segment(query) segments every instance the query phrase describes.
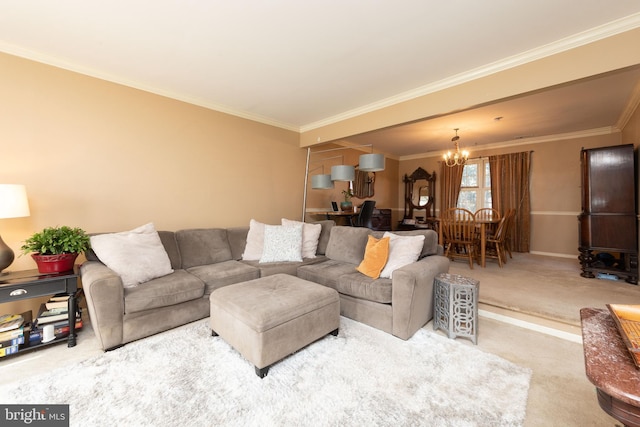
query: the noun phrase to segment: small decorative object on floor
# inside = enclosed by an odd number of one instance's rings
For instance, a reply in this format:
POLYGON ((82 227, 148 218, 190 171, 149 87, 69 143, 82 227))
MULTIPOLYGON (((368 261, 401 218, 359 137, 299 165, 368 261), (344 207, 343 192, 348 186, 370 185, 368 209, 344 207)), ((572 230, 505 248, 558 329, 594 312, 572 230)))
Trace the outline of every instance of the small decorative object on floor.
POLYGON ((434 279, 434 317, 433 326, 434 330, 441 329, 447 332, 449 338, 462 337, 468 338, 477 345, 478 323, 478 299, 479 281, 474 279, 455 274, 441 273, 434 279))

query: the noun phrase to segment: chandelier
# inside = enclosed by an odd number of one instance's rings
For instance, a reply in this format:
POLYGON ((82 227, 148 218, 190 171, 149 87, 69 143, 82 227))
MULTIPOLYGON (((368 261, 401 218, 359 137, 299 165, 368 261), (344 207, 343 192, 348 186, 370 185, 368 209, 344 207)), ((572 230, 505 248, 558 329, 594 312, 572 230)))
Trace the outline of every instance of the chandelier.
POLYGON ((455 152, 453 153, 450 151, 443 155, 444 160, 447 166, 452 167, 458 165, 462 165, 466 164, 469 156, 469 152, 465 150, 461 151, 459 148, 459 144, 458 142, 460 138, 457 134, 459 128, 455 128, 456 135, 451 140, 455 145, 455 152))

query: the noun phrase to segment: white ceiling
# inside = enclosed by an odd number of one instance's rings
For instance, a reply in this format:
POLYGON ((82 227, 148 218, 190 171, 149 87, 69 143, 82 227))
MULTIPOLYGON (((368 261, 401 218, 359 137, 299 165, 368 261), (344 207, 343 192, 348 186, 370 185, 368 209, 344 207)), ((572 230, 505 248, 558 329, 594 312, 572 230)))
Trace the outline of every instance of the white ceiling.
MULTIPOLYGON (((418 93, 422 87, 485 68, 518 55, 571 39, 587 39, 589 35, 640 26, 640 2, 627 0, 607 2, 606 8, 601 0, 540 0, 523 2, 510 0, 458 0, 446 2, 430 0, 405 0, 398 2, 370 0, 267 0, 206 1, 152 0, 93 2, 84 0, 35 0, 0 2, 0 51, 6 52, 248 118, 294 130, 308 130, 356 110, 363 111, 387 100, 418 93)), ((398 157, 442 149, 436 145, 425 148, 424 142, 450 143, 454 127, 460 127, 461 143, 476 144, 575 131, 595 127, 615 126, 640 78, 637 68, 624 73, 564 86, 559 91, 547 91, 470 112, 428 120, 428 128, 414 126, 395 128, 393 134, 366 135, 377 147, 398 157)))

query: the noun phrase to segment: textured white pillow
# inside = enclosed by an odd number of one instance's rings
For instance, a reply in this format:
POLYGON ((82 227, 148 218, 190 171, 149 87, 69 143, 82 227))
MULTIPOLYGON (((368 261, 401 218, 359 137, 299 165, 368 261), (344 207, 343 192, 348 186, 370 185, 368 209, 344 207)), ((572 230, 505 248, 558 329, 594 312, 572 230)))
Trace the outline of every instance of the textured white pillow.
POLYGON ((259 263, 293 261, 302 261, 302 224, 299 225, 285 226, 265 225, 264 234, 264 244, 263 253, 259 263))
POLYGON ((282 218, 281 222, 283 226, 302 225, 302 258, 316 258, 316 253, 320 235, 323 227, 319 224, 311 224, 282 218))
POLYGON ((258 260, 262 257, 263 249, 264 236, 265 224, 252 219, 250 221, 250 227, 247 238, 245 249, 241 259, 245 260, 258 260))
POLYGON ((405 236, 400 236, 386 231, 382 237, 390 237, 389 248, 389 256, 387 262, 379 276, 383 278, 392 278, 392 273, 397 269, 417 261, 422 251, 425 235, 405 236))
POLYGON ((91 247, 101 261, 120 276, 124 287, 134 287, 149 280, 172 273, 170 259, 152 222, 130 231, 92 236, 90 238, 91 247))

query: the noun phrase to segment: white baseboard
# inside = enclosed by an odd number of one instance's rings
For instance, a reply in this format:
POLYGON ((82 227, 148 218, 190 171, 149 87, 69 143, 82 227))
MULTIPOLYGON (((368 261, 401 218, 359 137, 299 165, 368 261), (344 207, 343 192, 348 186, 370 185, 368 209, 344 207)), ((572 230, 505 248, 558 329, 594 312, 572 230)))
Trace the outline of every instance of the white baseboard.
POLYGON ((485 310, 479 309, 478 312, 479 316, 488 318, 502 322, 549 335, 569 341, 582 344, 582 336, 577 334, 561 330, 516 318, 500 314, 485 310))

